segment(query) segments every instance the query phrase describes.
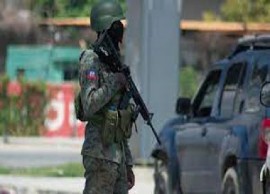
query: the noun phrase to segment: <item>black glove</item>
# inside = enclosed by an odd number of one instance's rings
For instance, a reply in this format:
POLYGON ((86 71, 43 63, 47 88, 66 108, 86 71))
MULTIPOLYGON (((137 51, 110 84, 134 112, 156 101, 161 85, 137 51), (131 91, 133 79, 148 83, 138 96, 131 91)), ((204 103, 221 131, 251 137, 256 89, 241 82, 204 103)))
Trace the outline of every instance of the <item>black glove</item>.
POLYGON ((127 176, 128 186, 128 190, 132 189, 135 184, 135 175, 134 174, 131 166, 126 166, 127 172, 127 176))
POLYGON ((123 64, 121 69, 121 73, 122 72, 126 75, 130 75, 130 70, 129 66, 128 66, 124 64, 123 64))
POLYGON ((115 73, 115 77, 116 81, 120 86, 121 88, 126 87, 127 83, 127 81, 125 75, 122 73, 115 73))

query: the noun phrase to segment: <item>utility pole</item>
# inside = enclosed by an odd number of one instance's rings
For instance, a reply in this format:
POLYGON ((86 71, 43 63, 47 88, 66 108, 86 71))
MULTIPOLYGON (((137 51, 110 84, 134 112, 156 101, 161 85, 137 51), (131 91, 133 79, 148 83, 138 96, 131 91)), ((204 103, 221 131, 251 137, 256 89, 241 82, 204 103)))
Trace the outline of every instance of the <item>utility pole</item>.
MULTIPOLYGON (((180 33, 179 25, 182 0, 128 0, 128 9, 127 18, 128 22, 126 36, 126 63, 130 66, 135 81, 150 111, 154 113, 153 124, 158 132, 169 118, 173 118, 178 93, 179 67, 180 33)), ((150 154, 156 142, 149 128, 140 120, 138 126, 139 131, 137 136, 133 135, 131 142, 131 146, 134 151, 136 157, 146 160, 150 159, 150 154)))

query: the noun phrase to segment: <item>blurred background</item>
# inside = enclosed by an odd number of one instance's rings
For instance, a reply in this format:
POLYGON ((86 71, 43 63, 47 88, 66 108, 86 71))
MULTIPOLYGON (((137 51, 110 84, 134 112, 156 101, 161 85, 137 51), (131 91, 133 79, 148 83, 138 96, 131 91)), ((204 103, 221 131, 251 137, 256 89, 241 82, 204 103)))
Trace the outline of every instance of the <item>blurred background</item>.
MULTIPOLYGON (((73 99, 79 89, 78 84, 78 60, 81 52, 94 42, 96 35, 90 30, 89 12, 92 6, 97 0, 0 0, 0 132, 1 136, 0 157, 0 193, 81 193, 83 186, 83 170, 81 164, 80 150, 84 135, 84 123, 77 121, 74 115, 73 99)), ((204 75, 214 62, 226 56, 233 47, 239 37, 248 34, 266 33, 270 31, 270 2, 266 0, 159 0, 119 0, 126 13, 127 18, 123 22, 126 28, 125 40, 122 46, 125 61, 130 67, 135 81, 149 109, 154 113, 153 124, 158 132, 166 121, 175 116, 175 106, 178 96, 192 97, 204 75)), ((139 132, 134 134, 130 142, 136 165, 137 185, 130 193, 153 193, 153 186, 151 160, 150 153, 156 143, 150 130, 143 122, 138 120, 139 132)))

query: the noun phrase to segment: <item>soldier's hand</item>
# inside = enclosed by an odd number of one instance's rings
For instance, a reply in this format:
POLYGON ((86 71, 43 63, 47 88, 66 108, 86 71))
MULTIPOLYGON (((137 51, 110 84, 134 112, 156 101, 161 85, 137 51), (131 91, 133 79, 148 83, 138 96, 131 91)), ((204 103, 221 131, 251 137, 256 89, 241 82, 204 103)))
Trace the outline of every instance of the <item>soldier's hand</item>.
POLYGON ((126 86, 127 85, 127 81, 126 78, 123 73, 115 73, 115 77, 116 81, 120 86, 121 88, 126 86))
POLYGON ((128 186, 128 190, 130 190, 135 184, 135 175, 134 174, 131 166, 127 166, 126 169, 127 167, 127 174, 128 186))
POLYGON ((123 63, 121 72, 123 72, 127 75, 130 75, 130 70, 129 66, 128 66, 124 64, 123 63))

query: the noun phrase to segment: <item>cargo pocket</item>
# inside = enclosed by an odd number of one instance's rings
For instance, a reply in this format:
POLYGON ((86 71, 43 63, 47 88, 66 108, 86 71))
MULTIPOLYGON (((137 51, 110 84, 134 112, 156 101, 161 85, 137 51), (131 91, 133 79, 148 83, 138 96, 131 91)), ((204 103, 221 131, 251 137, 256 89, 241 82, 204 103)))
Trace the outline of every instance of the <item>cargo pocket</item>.
POLYGON ((118 130, 122 137, 122 139, 120 140, 126 139, 131 137, 132 131, 132 119, 131 121, 132 115, 132 110, 128 108, 127 110, 119 110, 119 114, 120 120, 119 125, 120 123, 119 128, 121 130, 118 130))

